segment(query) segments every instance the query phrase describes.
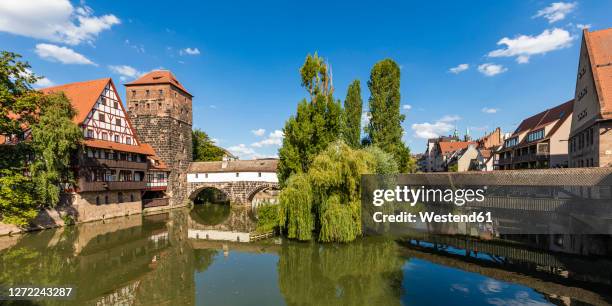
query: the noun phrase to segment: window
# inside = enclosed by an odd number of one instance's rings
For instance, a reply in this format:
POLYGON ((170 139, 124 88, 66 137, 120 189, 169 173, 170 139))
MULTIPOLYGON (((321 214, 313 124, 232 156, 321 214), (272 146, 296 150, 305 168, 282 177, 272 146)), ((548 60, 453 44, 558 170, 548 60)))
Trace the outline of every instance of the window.
POLYGON ((159 91, 159 95, 162 96, 163 96, 163 91, 161 88, 159 91))
POLYGON ((130 201, 133 202, 134 202, 134 196, 132 192, 130 195, 130 201))
POLYGON ((100 205, 100 197, 98 196, 96 196, 96 205, 100 205))
POLYGON ((124 193, 120 192, 118 194, 118 203, 122 203, 123 201, 123 194, 124 193))
POLYGON ((518 138, 516 137, 512 137, 514 138, 511 138, 507 140, 506 139, 505 146, 507 147, 511 147, 517 145, 518 141, 518 138))
POLYGON ((119 135, 114 135, 114 141, 116 142, 120 142, 120 138, 119 135))
POLYGON ((262 173, 260 171, 258 174, 258 177, 261 177, 262 175, 262 173))
MULTIPOLYGON (((136 90, 132 90, 131 92, 132 94, 133 99, 136 95, 136 90)), ((136 103, 136 108, 138 106, 136 103)))
POLYGON ((98 120, 101 122, 105 122, 105 115, 101 113, 99 113, 98 116, 98 120))
POLYGON ((542 129, 535 131, 528 134, 528 141, 530 142, 538 140, 544 138, 544 130, 542 129))
POLYGON ((109 204, 108 195, 105 195, 105 204, 109 204))
POLYGON ((126 143, 129 145, 131 145, 131 137, 126 137, 126 143))
POLYGON ((150 97, 149 96, 150 91, 148 90, 146 90, 146 97, 150 97))
POLYGON ((236 175, 236 177, 239 177, 239 172, 237 172, 236 175))
POLYGON ((87 129, 87 138, 92 138, 94 137, 94 133, 93 129, 87 129))
POLYGON ((116 121, 116 125, 121 126, 122 124, 122 120, 119 118, 117 118, 116 121))
POLYGON ((101 97, 100 103, 103 105, 106 105, 106 98, 105 97, 101 97))
POLYGON ((115 101, 114 104, 114 108, 116 109, 120 108, 118 106, 118 102, 115 101))
POLYGON ((104 132, 102 134, 102 139, 104 140, 108 140, 108 133, 104 132))
POLYGON ((197 172, 195 175, 196 180, 198 178, 199 174, 197 172))

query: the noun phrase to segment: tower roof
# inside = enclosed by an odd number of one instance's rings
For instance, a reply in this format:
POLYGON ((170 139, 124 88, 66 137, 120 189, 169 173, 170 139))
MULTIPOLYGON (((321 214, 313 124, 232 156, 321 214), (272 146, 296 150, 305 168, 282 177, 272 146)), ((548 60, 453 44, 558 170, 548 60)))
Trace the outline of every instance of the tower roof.
POLYGON ((127 87, 138 85, 166 84, 170 84, 180 89, 187 94, 192 97, 194 96, 188 92, 183 86, 169 70, 155 70, 150 72, 131 82, 124 84, 127 87))

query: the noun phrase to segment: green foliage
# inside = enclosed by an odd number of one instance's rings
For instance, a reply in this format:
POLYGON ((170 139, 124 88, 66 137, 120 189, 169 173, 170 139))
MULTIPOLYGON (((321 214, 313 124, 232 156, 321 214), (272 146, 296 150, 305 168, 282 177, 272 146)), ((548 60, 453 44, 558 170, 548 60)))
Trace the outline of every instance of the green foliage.
POLYGON ((19 61, 20 56, 9 52, 2 52, 0 56, 0 114, 0 135, 16 135, 19 140, 18 144, 9 146, 0 146, 0 166, 7 170, 2 173, 3 179, 0 185, 2 204, 0 214, 3 222, 17 224, 23 226, 36 216, 36 207, 57 205, 63 185, 73 183, 73 176, 70 164, 72 155, 76 150, 82 137, 81 129, 71 120, 76 114, 69 100, 62 94, 44 95, 32 89, 32 85, 40 78, 32 74, 27 63, 19 61), (31 137, 24 137, 27 132, 31 132, 31 137))
POLYGON ((458 164, 456 163, 453 164, 448 167, 448 172, 458 172, 458 164))
POLYGON ((208 135, 203 131, 199 129, 192 130, 192 135, 193 161, 221 161, 223 157, 226 153, 223 149, 215 145, 208 135))
POLYGON ((40 114, 38 122, 32 126, 32 139, 31 144, 34 154, 30 169, 36 188, 37 199, 44 205, 53 206, 58 203, 61 189, 61 185, 75 182, 70 166, 71 158, 82 139, 82 133, 80 129, 72 120, 76 113, 67 97, 61 93, 40 97, 40 114))
POLYGON ((287 237, 291 239, 303 240, 311 240, 314 227, 314 217, 312 209, 313 205, 313 193, 309 179, 308 174, 300 173, 291 176, 288 181, 287 185, 282 191, 279 196, 280 205, 279 214, 279 225, 282 230, 286 231, 287 237))
POLYGON ((288 178, 293 174, 303 173, 307 172, 315 156, 322 151, 331 143, 340 138, 343 124, 343 112, 340 102, 335 100, 332 95, 333 90, 328 82, 331 78, 327 74, 327 69, 322 59, 315 54, 315 57, 308 56, 301 70, 303 86, 311 93, 311 101, 302 100, 298 105, 296 116, 292 116, 285 122, 283 144, 279 151, 280 160, 278 170, 279 181, 282 186, 286 186, 288 178))
POLYGON ((294 175, 290 178, 286 188, 281 191, 280 198, 280 227, 287 232, 287 237, 302 240, 311 240, 314 236, 320 242, 349 242, 361 235, 361 214, 360 191, 361 175, 369 173, 387 174, 396 172, 397 166, 392 156, 377 148, 370 148, 358 150, 352 149, 340 140, 331 144, 315 158, 308 172, 294 175))
POLYGON ((369 108, 371 116, 369 124, 366 128, 371 144, 375 145, 394 156, 398 163, 400 171, 405 172, 408 170, 408 163, 410 159, 410 152, 403 142, 402 139, 403 130, 400 124, 405 120, 405 116, 400 113, 400 70, 398 65, 391 59, 385 59, 375 64, 372 69, 368 85, 371 95, 369 101, 369 108))
POLYGON ((0 217, 2 217, 2 222, 13 224, 20 226, 27 226, 30 220, 36 217, 39 209, 34 197, 34 185, 31 179, 19 173, 7 170, 3 170, 0 174, 0 217))
POLYGON ((257 226, 256 231, 260 233, 266 233, 275 230, 279 225, 279 218, 280 206, 276 204, 265 203, 257 207, 257 226))
POLYGON ((346 143, 353 148, 357 148, 360 147, 361 141, 361 126, 362 104, 360 81, 355 79, 349 86, 344 104, 345 118, 345 129, 343 135, 346 143))

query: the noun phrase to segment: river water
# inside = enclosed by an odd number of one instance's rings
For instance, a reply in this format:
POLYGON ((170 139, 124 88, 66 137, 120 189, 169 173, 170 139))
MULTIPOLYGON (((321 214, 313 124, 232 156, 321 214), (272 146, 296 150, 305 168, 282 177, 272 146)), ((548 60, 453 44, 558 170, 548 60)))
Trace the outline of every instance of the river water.
MULTIPOLYGON (((244 242, 250 236, 242 230, 253 225, 249 214, 221 208, 203 209, 197 207, 193 210, 177 210, 146 216, 132 216, 27 234, 15 237, 0 237, 0 286, 68 286, 76 288, 70 300, 29 300, 26 305, 363 305, 540 305, 549 304, 566 305, 587 304, 604 305, 612 302, 612 265, 608 255, 586 257, 541 249, 542 243, 528 239, 522 243, 499 241, 480 241, 469 238, 425 236, 397 241, 376 237, 364 238, 349 244, 298 243, 275 238, 252 242, 244 242), (212 241, 212 237, 227 241, 212 241)), ((24 305, 24 301, 4 301, 9 305, 24 305)))

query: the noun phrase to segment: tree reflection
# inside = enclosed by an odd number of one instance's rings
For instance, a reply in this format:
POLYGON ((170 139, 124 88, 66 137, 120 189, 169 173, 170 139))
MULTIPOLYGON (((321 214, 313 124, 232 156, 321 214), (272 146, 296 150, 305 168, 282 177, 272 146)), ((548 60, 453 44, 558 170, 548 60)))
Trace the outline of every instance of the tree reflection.
POLYGON ((395 242, 386 240, 361 240, 348 244, 337 245, 301 244, 289 243, 282 247, 278 264, 279 284, 282 293, 288 305, 356 305, 400 305, 403 260, 397 256, 398 248, 395 242))

